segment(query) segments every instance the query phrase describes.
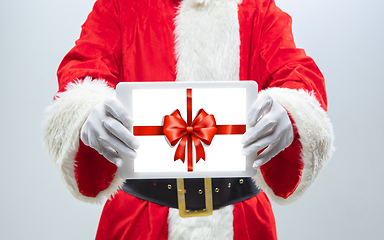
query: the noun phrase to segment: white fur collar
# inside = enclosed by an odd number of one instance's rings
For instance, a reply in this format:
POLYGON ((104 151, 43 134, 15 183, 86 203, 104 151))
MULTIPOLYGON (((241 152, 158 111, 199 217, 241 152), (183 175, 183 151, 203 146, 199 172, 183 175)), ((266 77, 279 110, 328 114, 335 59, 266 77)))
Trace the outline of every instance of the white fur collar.
POLYGON ((178 13, 175 19, 176 29, 175 27, 177 67, 177 81, 234 81, 239 80, 240 52, 240 39, 238 15, 238 4, 239 0, 183 0, 179 8, 178 13))

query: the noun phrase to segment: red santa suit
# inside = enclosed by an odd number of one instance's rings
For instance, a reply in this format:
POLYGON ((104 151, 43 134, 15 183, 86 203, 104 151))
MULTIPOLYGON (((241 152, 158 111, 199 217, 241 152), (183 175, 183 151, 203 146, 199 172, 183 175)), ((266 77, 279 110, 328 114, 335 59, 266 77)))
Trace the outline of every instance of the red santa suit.
POLYGON ((304 50, 295 47, 291 30, 291 18, 279 9, 272 0, 98 0, 87 20, 82 27, 82 33, 74 48, 65 56, 58 70, 59 90, 52 105, 48 107, 45 128, 44 145, 62 173, 63 181, 75 198, 92 203, 100 203, 109 198, 105 204, 96 239, 276 239, 275 221, 266 192, 271 199, 280 204, 290 203, 297 199, 309 188, 332 153, 333 132, 331 124, 326 114, 327 104, 324 78, 312 59, 305 54, 304 50), (264 190, 255 197, 216 210, 208 217, 180 218, 177 209, 170 208, 137 198, 117 189, 125 182, 116 173, 117 168, 94 150, 84 145, 79 138, 80 129, 93 107, 110 96, 115 96, 115 86, 120 82, 153 81, 234 81, 253 80, 258 83, 260 94, 268 94, 286 109, 294 125, 294 140, 292 144, 260 168, 255 178, 256 184, 264 190))

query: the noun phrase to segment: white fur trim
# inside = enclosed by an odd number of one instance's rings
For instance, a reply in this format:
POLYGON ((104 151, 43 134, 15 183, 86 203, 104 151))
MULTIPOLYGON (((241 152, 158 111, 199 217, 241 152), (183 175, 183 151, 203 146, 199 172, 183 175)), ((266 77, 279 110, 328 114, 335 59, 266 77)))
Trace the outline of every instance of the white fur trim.
POLYGON ((60 172, 64 182, 74 197, 85 202, 100 203, 116 191, 118 186, 122 185, 123 180, 116 174, 109 188, 99 193, 96 198, 86 197, 79 192, 74 173, 75 160, 75 156, 78 150, 79 144, 79 136, 80 130, 84 122, 95 105, 107 98, 115 96, 115 90, 111 88, 102 80, 92 80, 89 76, 83 81, 78 81, 68 84, 65 92, 59 93, 56 100, 46 109, 46 116, 44 122, 44 137, 43 141, 44 147, 56 164, 60 172))
POLYGON ((175 47, 177 62, 176 68, 177 72, 176 81, 234 81, 239 80, 240 52, 240 38, 238 14, 238 6, 239 0, 184 0, 179 7, 178 13, 175 19, 175 31, 176 43, 175 47))
POLYGON ((200 239, 211 240, 217 239, 224 240, 233 240, 233 205, 230 205, 213 211, 213 214, 209 216, 200 217, 180 218, 178 209, 170 208, 168 217, 169 229, 169 234, 168 239, 171 240, 202 240, 200 239))
MULTIPOLYGON (((239 81, 240 55, 240 37, 238 15, 238 6, 239 0, 183 0, 180 6, 175 21, 175 49, 177 61, 176 69, 177 71, 176 81, 239 81)), ((214 210, 212 215, 204 217, 180 218, 178 209, 170 208, 168 220, 169 226, 169 234, 168 239, 173 240, 179 240, 186 239, 190 240, 211 239, 221 239, 225 240, 233 239, 233 204, 220 209, 214 210)))
POLYGON ((304 163, 304 167, 299 185, 291 196, 285 199, 275 195, 270 187, 266 184, 260 171, 256 174, 256 183, 267 192, 273 201, 281 205, 291 203, 299 198, 312 184, 317 177, 320 171, 331 157, 334 150, 333 143, 333 127, 326 113, 320 105, 314 95, 303 90, 295 90, 284 88, 270 88, 259 93, 260 95, 264 94, 268 94, 275 100, 281 104, 288 111, 295 122, 300 137, 300 141, 302 146, 301 155, 301 159, 304 163))

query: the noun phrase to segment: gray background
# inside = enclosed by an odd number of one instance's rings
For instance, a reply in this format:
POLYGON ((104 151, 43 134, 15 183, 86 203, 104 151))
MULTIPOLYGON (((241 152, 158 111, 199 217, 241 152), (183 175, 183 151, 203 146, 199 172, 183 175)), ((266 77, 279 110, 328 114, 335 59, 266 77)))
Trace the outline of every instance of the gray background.
MULTIPOLYGON (((334 125, 337 151, 310 190, 297 202, 283 207, 273 204, 280 239, 384 239, 384 229, 381 225, 384 208, 382 204, 384 179, 383 172, 384 161, 382 156, 384 127, 383 100, 383 39, 383 0, 277 0, 277 4, 293 18, 294 35, 298 47, 306 49, 307 54, 313 57, 326 77, 329 103, 329 115, 334 125)), ((51 103, 52 97, 57 89, 56 72, 59 63, 78 37, 81 25, 85 20, 95 0, 34 0, 14 0, 0 2, 0 45, 1 95, 0 143, 1 153, 0 182, 1 195, 0 202, 0 239, 93 239, 101 212, 102 206, 83 203, 74 199, 64 186, 56 168, 42 148, 42 123, 44 109, 51 103)))

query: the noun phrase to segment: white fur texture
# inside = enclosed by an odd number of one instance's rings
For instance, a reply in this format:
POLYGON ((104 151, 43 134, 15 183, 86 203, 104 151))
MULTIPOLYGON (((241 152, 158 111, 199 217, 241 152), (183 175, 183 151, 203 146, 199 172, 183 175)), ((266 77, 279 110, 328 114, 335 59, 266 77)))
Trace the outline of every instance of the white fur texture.
POLYGON ((333 143, 333 127, 326 113, 321 107, 314 95, 303 90, 296 90, 281 88, 272 88, 260 92, 259 95, 268 94, 285 108, 291 114, 299 133, 302 147, 301 156, 304 166, 300 183, 292 195, 285 199, 275 195, 270 187, 266 184, 260 171, 256 174, 256 183, 270 196, 272 200, 281 205, 291 203, 299 198, 312 184, 317 177, 320 171, 331 157, 334 150, 333 143))
MULTIPOLYGON (((181 4, 175 20, 176 55, 177 61, 176 69, 177 73, 176 81, 239 81, 240 55, 240 37, 238 17, 238 0, 184 0, 181 4)), ((232 205, 213 211, 213 215, 204 217, 180 218, 178 209, 169 208, 169 235, 168 239, 173 240, 183 240, 220 239, 225 240, 233 239, 233 206, 232 205)))
POLYGON ((116 191, 118 186, 122 184, 123 180, 116 174, 109 188, 100 193, 96 198, 86 197, 79 192, 74 174, 75 158, 79 145, 79 133, 84 122, 95 105, 107 98, 115 96, 115 90, 111 88, 102 80, 93 80, 88 77, 83 81, 78 81, 68 84, 66 91, 58 94, 57 98, 46 110, 46 115, 43 126, 44 128, 44 137, 43 141, 44 147, 56 164, 66 185, 74 197, 85 202, 100 203, 116 191))
POLYGON ((235 81, 239 80, 240 53, 240 37, 238 15, 238 6, 239 0, 183 0, 180 6, 175 21, 176 28, 175 29, 177 67, 176 65, 177 74, 176 81, 235 81))
POLYGON ((168 239, 171 240, 218 240, 216 239, 225 240, 233 240, 233 205, 230 205, 217 210, 214 210, 212 215, 202 217, 180 218, 178 209, 170 208, 169 211, 168 221, 169 223, 169 234, 168 239))

